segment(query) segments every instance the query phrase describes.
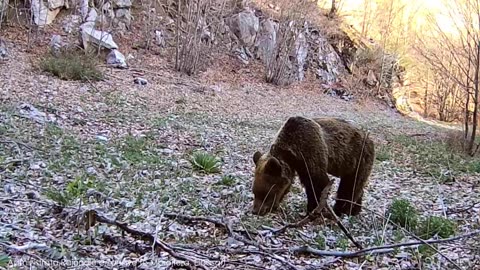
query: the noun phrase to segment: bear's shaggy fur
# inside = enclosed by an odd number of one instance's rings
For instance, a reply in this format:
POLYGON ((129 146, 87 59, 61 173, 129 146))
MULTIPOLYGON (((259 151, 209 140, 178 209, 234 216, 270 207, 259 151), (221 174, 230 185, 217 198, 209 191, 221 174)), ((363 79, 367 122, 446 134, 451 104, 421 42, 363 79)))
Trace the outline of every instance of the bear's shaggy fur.
POLYGON ((276 209, 290 189, 296 173, 298 175, 307 195, 307 212, 311 213, 317 206, 320 201, 320 195, 330 181, 328 174, 341 178, 334 208, 336 214, 358 215, 361 210, 363 191, 373 167, 375 156, 374 144, 364 131, 341 119, 333 118, 318 118, 312 119, 296 116, 288 119, 278 133, 274 142, 267 153, 255 152, 253 159, 256 167, 253 185, 254 201, 252 212, 257 215, 263 215, 276 209))

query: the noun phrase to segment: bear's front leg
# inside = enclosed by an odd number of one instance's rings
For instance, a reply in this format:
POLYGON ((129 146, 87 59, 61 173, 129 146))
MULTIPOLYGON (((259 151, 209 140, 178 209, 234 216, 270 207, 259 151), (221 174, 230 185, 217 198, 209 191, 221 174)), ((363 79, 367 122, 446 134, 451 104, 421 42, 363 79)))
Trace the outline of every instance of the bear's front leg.
POLYGON ((322 209, 326 206, 328 196, 332 183, 326 173, 317 175, 317 177, 301 177, 301 180, 305 188, 307 197, 307 214, 310 214, 320 205, 322 209))

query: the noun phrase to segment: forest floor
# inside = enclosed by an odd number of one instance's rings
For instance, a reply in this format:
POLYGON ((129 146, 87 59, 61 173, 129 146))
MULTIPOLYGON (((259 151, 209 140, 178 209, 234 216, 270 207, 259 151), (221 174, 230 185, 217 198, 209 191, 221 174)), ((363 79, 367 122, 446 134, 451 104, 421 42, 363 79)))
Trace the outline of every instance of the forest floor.
MULTIPOLYGON (((85 264, 90 269, 168 269, 193 261, 205 269, 454 269, 480 269, 479 235, 431 246, 419 245, 389 249, 375 249, 374 253, 348 254, 358 250, 334 222, 318 220, 279 232, 271 230, 301 220, 305 214, 306 204, 304 192, 298 182, 283 204, 281 211, 261 217, 250 214, 252 203, 253 152, 266 149, 284 120, 293 115, 342 117, 368 130, 376 143, 377 158, 364 198, 364 210, 357 218, 342 217, 341 221, 363 248, 414 241, 416 232, 402 229, 388 222, 388 208, 395 199, 406 199, 418 210, 420 221, 429 216, 443 217, 455 223, 454 236, 474 232, 479 229, 480 199, 480 159, 467 159, 446 146, 451 133, 446 129, 408 118, 372 101, 345 101, 323 94, 310 81, 287 88, 278 88, 262 82, 262 75, 224 57, 195 79, 171 71, 170 64, 151 61, 151 56, 136 55, 128 70, 105 70, 106 81, 87 83, 61 81, 36 69, 33 64, 38 56, 17 49, 12 51, 12 60, 0 64, 0 250, 0 262, 24 270, 27 264, 43 269, 66 269, 65 264, 85 264), (191 156, 198 149, 220 158, 220 172, 206 173, 192 167, 191 156), (133 83, 137 75, 149 80, 145 87, 133 83), (134 237, 142 231, 143 239, 134 237)), ((333 205, 333 191, 328 202, 333 205)))

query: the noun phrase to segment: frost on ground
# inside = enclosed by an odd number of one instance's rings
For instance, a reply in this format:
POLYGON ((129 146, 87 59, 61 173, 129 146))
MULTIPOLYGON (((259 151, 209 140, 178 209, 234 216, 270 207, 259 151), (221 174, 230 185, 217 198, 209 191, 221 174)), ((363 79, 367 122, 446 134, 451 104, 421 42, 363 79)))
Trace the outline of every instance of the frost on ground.
MULTIPOLYGON (((107 80, 95 84, 60 81, 31 67, 24 53, 14 52, 17 60, 0 64, 0 247, 0 263, 22 269, 31 264, 36 269, 66 269, 59 262, 86 265, 87 269, 170 269, 174 266, 189 269, 191 262, 204 269, 473 269, 480 264, 479 236, 475 235, 444 243, 394 247, 355 255, 357 249, 334 222, 318 220, 275 233, 275 229, 302 219, 305 213, 305 196, 298 182, 279 212, 261 218, 249 213, 253 196, 250 190, 253 168, 252 155, 257 150, 265 150, 283 121, 290 115, 342 117, 369 130, 377 145, 377 160, 365 197, 365 209, 359 217, 340 219, 350 233, 364 248, 416 241, 415 235, 388 223, 387 209, 394 199, 403 198, 411 202, 423 216, 444 216, 456 223, 455 236, 478 231, 480 204, 480 161, 474 159, 465 161, 452 151, 446 150, 443 141, 446 130, 407 118, 373 103, 347 102, 324 95, 307 84, 281 89, 261 83, 261 79, 248 76, 247 71, 224 64, 214 66, 199 78, 193 79, 169 72, 167 67, 150 66, 145 59, 136 59, 144 65, 140 70, 133 62, 129 70, 107 71, 107 80), (198 149, 220 158, 220 172, 206 174, 192 166, 191 158, 198 149), (138 75, 148 80, 148 85, 133 84, 138 75), (236 75, 224 75, 230 70, 238 69, 236 75)), ((333 191, 328 202, 333 203, 333 191)))

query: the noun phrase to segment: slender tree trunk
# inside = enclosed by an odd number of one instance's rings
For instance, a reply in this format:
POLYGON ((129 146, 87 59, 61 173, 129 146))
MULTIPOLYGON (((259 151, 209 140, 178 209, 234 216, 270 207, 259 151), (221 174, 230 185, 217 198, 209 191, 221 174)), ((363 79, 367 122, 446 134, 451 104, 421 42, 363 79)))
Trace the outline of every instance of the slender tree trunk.
POLYGON ((424 117, 427 118, 428 114, 428 94, 429 78, 429 72, 427 72, 427 79, 425 87, 424 96, 424 117))
POLYGON ((334 17, 337 11, 336 0, 332 0, 331 8, 329 13, 329 17, 332 18, 334 17))
POLYGON ((478 123, 478 108, 479 86, 479 82, 480 60, 480 43, 477 43, 476 62, 475 68, 474 87, 474 99, 473 97, 474 107, 473 116, 472 131, 469 144, 469 152, 472 157, 475 153, 474 148, 476 135, 476 131, 478 123))

